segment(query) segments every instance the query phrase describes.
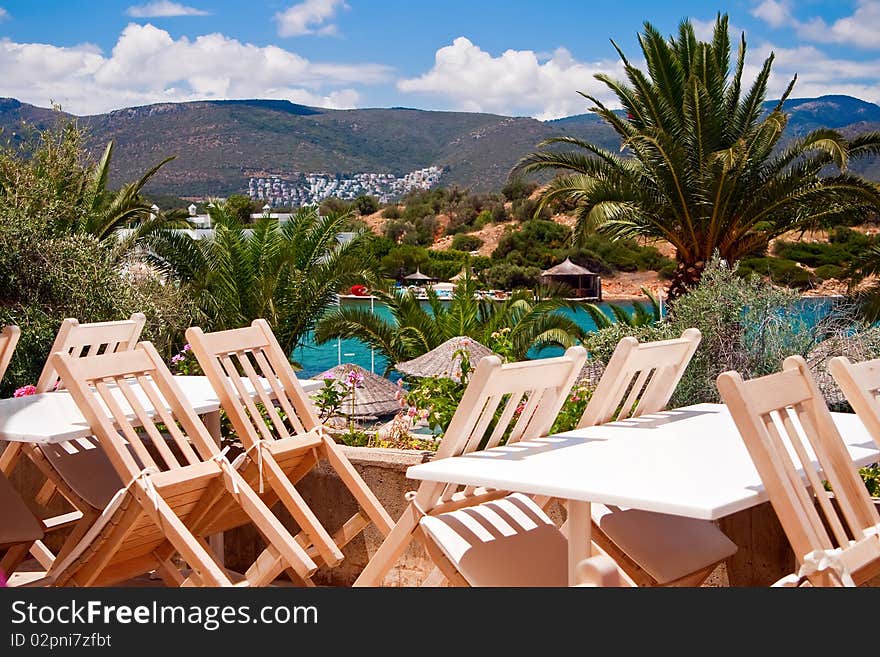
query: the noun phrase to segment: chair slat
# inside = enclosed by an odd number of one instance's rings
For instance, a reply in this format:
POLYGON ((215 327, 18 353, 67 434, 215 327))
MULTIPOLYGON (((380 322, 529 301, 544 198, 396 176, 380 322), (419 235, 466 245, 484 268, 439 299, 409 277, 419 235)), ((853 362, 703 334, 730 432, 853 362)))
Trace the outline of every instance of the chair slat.
POLYGON ((284 422, 279 415, 271 398, 265 391, 263 383, 250 362, 247 352, 236 352, 235 355, 242 368, 255 390, 278 434, 278 438, 289 438, 290 435, 284 422))
MULTIPOLYGON (((152 419, 147 413, 126 381, 120 381, 117 387, 122 393, 138 420, 142 428, 148 435, 154 447, 164 461, 168 469, 173 469, 181 466, 169 448, 152 419)), ((147 382, 143 376, 139 378, 147 383, 148 389, 153 385, 147 382)), ((161 403, 159 407, 164 406, 161 403)))
POLYGON ((168 409, 167 402, 158 392, 152 379, 145 376, 137 376, 136 379, 145 393, 151 404, 181 453, 186 462, 191 465, 198 463, 200 460, 194 451, 189 440, 179 428, 175 419, 168 409))
POLYGON ((633 337, 623 338, 618 344, 578 424, 582 428, 657 412, 665 408, 676 388, 701 339, 701 335, 698 329, 686 329, 680 338, 646 343, 640 343, 633 337))
MULTIPOLYGON (((880 531, 880 519, 818 388, 802 357, 793 356, 785 359, 782 372, 746 381, 736 372, 726 372, 718 377, 718 388, 731 413, 799 562, 805 561, 814 551, 841 550, 835 563, 843 564, 855 576, 880 569, 880 549, 866 549, 861 539, 865 530, 880 531), (800 461, 806 480, 796 471, 788 450, 790 445, 800 461), (777 414, 787 439, 783 441, 772 421, 772 414, 777 414), (832 504, 820 472, 831 486, 836 503, 832 504), (808 444, 812 448, 817 466, 807 450, 808 444)), ((842 584, 847 580, 842 574, 826 570, 806 573, 805 577, 814 585, 842 584)))
MULTIPOLYGON (((122 432, 124 437, 139 459, 143 468, 151 467, 158 469, 157 465, 147 450, 127 416, 126 412, 121 408, 105 380, 92 380, 96 391, 110 412, 116 424, 122 432)), ((111 379, 115 387, 116 382, 111 379)))

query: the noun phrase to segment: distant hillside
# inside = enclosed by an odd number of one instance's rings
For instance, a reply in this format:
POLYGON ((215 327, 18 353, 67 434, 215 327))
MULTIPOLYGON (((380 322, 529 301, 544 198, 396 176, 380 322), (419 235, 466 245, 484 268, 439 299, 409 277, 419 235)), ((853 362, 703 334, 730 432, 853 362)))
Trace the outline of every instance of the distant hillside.
MULTIPOLYGON (((485 191, 499 189, 515 162, 545 138, 566 133, 614 149, 619 143, 612 130, 591 113, 547 122, 480 113, 426 111, 406 108, 334 110, 309 107, 280 100, 235 100, 159 104, 125 109, 78 119, 90 132, 93 150, 98 153, 110 138, 115 140, 114 183, 132 179, 169 154, 179 157, 164 169, 148 189, 153 192, 185 196, 220 195, 243 191, 250 175, 324 171, 329 173, 390 172, 398 175, 432 165, 447 168, 441 183, 485 191)), ((792 116, 788 132, 795 136, 822 125, 850 132, 880 129, 880 107, 848 96, 826 96, 816 99, 790 99, 785 106, 792 116)), ((13 99, 0 99, 0 126, 7 137, 20 140, 22 121, 44 128, 58 116, 53 110, 32 106, 13 99)), ((876 161, 860 168, 868 175, 880 181, 880 162, 876 161)))

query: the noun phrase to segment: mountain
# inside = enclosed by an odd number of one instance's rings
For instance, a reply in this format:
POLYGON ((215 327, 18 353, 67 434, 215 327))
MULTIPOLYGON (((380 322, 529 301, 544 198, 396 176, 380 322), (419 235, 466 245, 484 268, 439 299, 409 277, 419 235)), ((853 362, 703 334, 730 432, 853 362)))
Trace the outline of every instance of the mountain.
MULTIPOLYGON (((88 130, 91 149, 97 154, 110 139, 115 141, 113 185, 133 179, 169 154, 178 156, 151 181, 149 191, 184 196, 224 195, 243 191, 249 176, 303 172, 353 173, 368 172, 402 174, 432 165, 445 167, 442 184, 466 186, 476 191, 498 190, 515 162, 542 140, 555 135, 571 135, 615 150, 620 145, 615 133, 592 113, 544 122, 529 118, 477 113, 429 111, 408 108, 332 110, 299 105, 282 100, 231 100, 166 103, 128 108, 76 119, 88 130)), ((787 132, 793 137, 822 125, 849 133, 880 128, 880 106, 847 96, 825 96, 813 99, 790 99, 784 108, 792 115, 787 132)), ((43 129, 59 118, 59 112, 9 99, 0 99, 0 125, 8 139, 23 139, 22 121, 43 129)), ((873 162, 860 168, 875 179, 880 179, 880 162, 873 162)))

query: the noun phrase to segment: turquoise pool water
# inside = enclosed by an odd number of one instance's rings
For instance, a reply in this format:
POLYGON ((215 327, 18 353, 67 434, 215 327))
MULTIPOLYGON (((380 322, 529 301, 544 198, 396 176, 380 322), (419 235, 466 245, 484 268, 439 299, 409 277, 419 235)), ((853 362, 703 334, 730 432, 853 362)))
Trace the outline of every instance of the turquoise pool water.
MULTIPOLYGON (((381 375, 385 370, 387 363, 379 354, 373 354, 370 349, 357 340, 340 340, 317 346, 309 335, 301 346, 296 349, 293 355, 294 359, 302 365, 303 369, 299 376, 310 377, 335 366, 340 363, 353 363, 381 375)), ((811 326, 828 312, 835 301, 832 297, 803 298, 799 301, 801 317, 811 326)), ((596 326, 589 314, 581 308, 576 311, 566 310, 559 311, 570 316, 582 327, 588 331, 596 331, 596 326)), ((374 303, 373 312, 386 319, 391 319, 391 314, 383 304, 374 303)), ((563 352, 558 348, 547 348, 536 354, 529 354, 533 357, 551 357, 563 352)), ((366 308, 370 308, 370 300, 343 300, 343 305, 357 305, 366 308)), ((635 302, 623 302, 613 302, 631 312, 635 302)), ((605 302, 597 304, 609 317, 614 318, 605 302)))

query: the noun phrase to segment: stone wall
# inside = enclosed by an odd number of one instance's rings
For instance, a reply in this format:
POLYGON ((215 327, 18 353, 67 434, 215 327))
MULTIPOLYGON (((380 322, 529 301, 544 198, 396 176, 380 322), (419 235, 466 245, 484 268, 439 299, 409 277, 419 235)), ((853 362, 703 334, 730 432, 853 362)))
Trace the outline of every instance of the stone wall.
MULTIPOLYGON (((340 447, 394 521, 402 514, 406 504, 403 494, 417 487, 417 482, 406 478, 407 467, 429 460, 431 452, 342 446, 340 447)), ((298 484, 297 489, 324 525, 332 533, 357 511, 353 498, 334 471, 323 461, 298 484)), ((319 585, 350 586, 382 542, 383 536, 371 525, 342 549, 346 559, 334 569, 322 568, 312 579, 319 585)), ((227 566, 241 572, 255 559, 262 547, 261 539, 252 527, 240 527, 225 534, 225 554, 227 566)), ((433 567, 421 545, 412 544, 385 579, 386 586, 417 586, 433 567)), ((283 522, 294 534, 299 528, 280 504, 276 507, 283 522)))

